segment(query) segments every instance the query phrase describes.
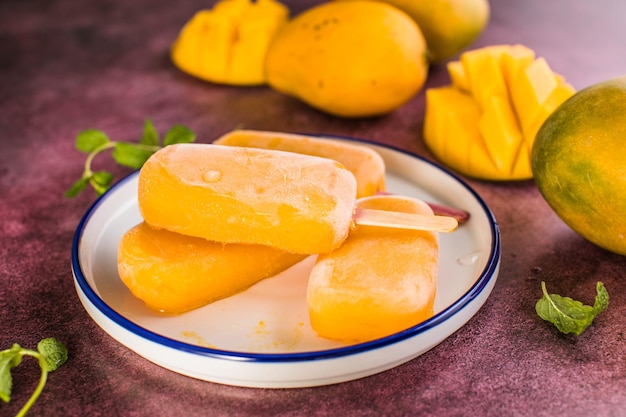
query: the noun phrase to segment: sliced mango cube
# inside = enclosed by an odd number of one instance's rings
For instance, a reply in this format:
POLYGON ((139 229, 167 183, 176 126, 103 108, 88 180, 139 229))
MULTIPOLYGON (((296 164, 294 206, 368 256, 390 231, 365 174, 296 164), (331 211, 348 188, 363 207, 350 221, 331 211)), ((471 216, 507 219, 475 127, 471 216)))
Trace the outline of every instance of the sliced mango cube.
POLYGON ((500 60, 503 46, 496 46, 491 48, 482 48, 466 52, 461 55, 461 60, 466 76, 468 77, 471 93, 478 102, 481 107, 494 95, 507 96, 507 86, 500 65, 500 60))
POLYGON ((518 149, 523 143, 522 133, 519 127, 514 113, 510 105, 506 96, 494 95, 486 102, 479 120, 479 129, 489 154, 497 169, 503 172, 510 171, 514 164, 517 156, 518 149))
POLYGON ((470 86, 469 81, 465 73, 463 65, 460 61, 451 61, 447 63, 447 68, 451 81, 452 86, 464 92, 470 93, 470 86))
POLYGON ((211 82, 235 85, 261 85, 266 83, 264 64, 266 52, 277 31, 288 21, 289 11, 287 7, 275 0, 220 0, 212 9, 199 11, 185 24, 171 49, 171 59, 179 69, 191 75, 211 82))
POLYGON ((524 133, 527 133, 533 122, 537 118, 537 114, 542 105, 547 99, 558 84, 557 79, 544 58, 538 58, 520 72, 511 86, 511 100, 520 121, 521 128, 524 133))
POLYGON ((558 106, 575 93, 574 88, 565 82, 562 76, 553 72, 544 58, 535 56, 535 52, 526 46, 518 45, 497 45, 464 52, 458 61, 452 61, 446 64, 451 82, 449 86, 427 89, 426 94, 426 106, 423 136, 426 144, 436 158, 460 173, 475 178, 489 180, 518 180, 531 178, 530 155, 536 134, 543 123, 558 106))

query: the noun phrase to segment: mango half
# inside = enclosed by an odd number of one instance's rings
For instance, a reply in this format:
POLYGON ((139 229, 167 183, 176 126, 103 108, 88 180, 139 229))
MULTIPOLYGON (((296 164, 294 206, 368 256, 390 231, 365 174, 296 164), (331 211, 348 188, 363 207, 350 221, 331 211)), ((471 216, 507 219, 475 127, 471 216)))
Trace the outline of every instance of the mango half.
POLYGON ((532 178, 530 155, 537 132, 549 115, 576 91, 559 75, 553 72, 543 57, 536 58, 534 51, 522 45, 496 45, 464 52, 458 61, 452 61, 447 64, 451 85, 428 89, 426 93, 426 105, 423 136, 426 145, 437 159, 463 175, 484 180, 520 180, 532 178))
POLYGON ((266 83, 264 64, 267 48, 277 32, 288 20, 289 12, 288 8, 276 0, 220 0, 212 9, 200 10, 185 24, 171 49, 171 59, 180 70, 198 78, 215 83, 235 85, 261 85, 266 83))

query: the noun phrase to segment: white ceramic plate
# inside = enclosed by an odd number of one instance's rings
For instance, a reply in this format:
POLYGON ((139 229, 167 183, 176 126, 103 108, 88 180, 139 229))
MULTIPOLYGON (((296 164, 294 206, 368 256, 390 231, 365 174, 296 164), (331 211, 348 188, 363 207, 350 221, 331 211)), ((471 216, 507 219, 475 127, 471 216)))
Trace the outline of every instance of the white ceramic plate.
POLYGON ((137 205, 137 172, 124 178, 93 204, 81 220, 74 237, 72 249, 72 269, 79 298, 92 319, 115 339, 145 358, 173 371, 199 379, 238 386, 276 388, 316 386, 352 380, 381 372, 406 362, 431 349, 464 325, 486 301, 496 281, 500 259, 500 239, 498 227, 493 215, 482 199, 463 181, 448 171, 422 158, 392 148, 360 142, 376 149, 386 161, 388 191, 467 210, 472 217, 456 231, 440 236, 440 271, 434 317, 402 332, 367 343, 346 345, 318 337, 310 327, 305 298, 307 274, 314 258, 308 259, 279 275, 262 281, 246 291, 185 314, 165 316, 150 310, 132 296, 117 276, 116 253, 119 240, 126 231, 141 221, 137 205))

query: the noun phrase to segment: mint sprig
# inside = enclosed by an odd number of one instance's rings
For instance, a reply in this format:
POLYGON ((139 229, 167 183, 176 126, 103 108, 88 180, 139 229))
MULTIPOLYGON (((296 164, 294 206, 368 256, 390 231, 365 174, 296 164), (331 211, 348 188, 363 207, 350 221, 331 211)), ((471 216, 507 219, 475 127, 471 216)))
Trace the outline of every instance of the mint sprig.
POLYGON ((31 356, 38 360, 41 371, 39 383, 29 399, 15 417, 20 417, 24 416, 36 401, 43 390, 47 380, 48 373, 56 370, 67 361, 68 355, 68 351, 64 344, 54 338, 47 338, 42 340, 38 343, 36 351, 23 348, 18 344, 13 344, 11 348, 0 351, 0 399, 6 403, 10 402, 13 383, 12 379, 11 370, 20 364, 24 356, 31 356))
POLYGON ((139 169, 151 155, 163 147, 177 143, 187 143, 194 142, 196 138, 195 133, 185 126, 177 124, 168 130, 162 140, 151 119, 147 119, 144 124, 143 132, 138 143, 125 141, 112 141, 105 132, 95 129, 87 129, 79 133, 76 138, 75 147, 78 151, 89 154, 86 159, 82 176, 65 193, 66 197, 73 198, 89 186, 93 188, 97 195, 103 194, 111 185, 114 178, 113 174, 107 171, 92 171, 92 164, 95 157, 101 153, 111 149, 111 155, 117 164, 134 169, 139 169))
POLYGON ((543 319, 555 325, 559 331, 565 334, 571 333, 578 336, 588 328, 597 315, 603 311, 608 307, 609 299, 608 293, 602 282, 598 282, 596 286, 597 292, 593 306, 586 305, 569 297, 564 297, 557 294, 548 294, 545 283, 541 281, 543 297, 537 301, 535 308, 538 315, 543 319))

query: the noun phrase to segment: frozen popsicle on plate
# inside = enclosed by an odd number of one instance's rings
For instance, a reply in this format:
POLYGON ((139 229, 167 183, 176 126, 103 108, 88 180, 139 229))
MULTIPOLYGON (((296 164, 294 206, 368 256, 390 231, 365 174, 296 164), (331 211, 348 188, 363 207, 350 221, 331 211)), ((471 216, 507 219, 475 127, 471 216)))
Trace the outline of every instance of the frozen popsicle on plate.
MULTIPOLYGON (((408 328, 425 320, 433 315, 438 269, 439 247, 438 235, 434 232, 359 227, 353 230, 342 246, 330 253, 319 255, 310 275, 307 290, 307 303, 312 327, 322 337, 348 342, 361 342, 383 337, 408 328)), ((386 210, 427 215, 432 215, 432 211, 424 201, 411 198, 387 195, 370 197, 357 201, 357 208, 386 210)))
POLYGON ((324 139, 306 135, 254 130, 235 130, 224 135, 212 143, 221 145, 249 147, 278 150, 318 156, 336 160, 355 175, 357 186, 357 198, 374 195, 385 190, 385 164, 380 154, 371 148, 362 145, 331 139, 324 139))
POLYGON ((328 252, 338 247, 345 239, 354 223, 393 227, 429 229, 441 231, 453 231, 459 224, 453 217, 413 215, 365 210, 355 213, 356 183, 354 175, 339 163, 331 159, 288 152, 253 148, 202 144, 178 144, 165 147, 151 156, 140 171, 138 181, 138 206, 144 220, 152 226, 187 235, 225 243, 261 244, 278 248, 292 253, 313 254, 328 252))
POLYGON ((223 244, 150 227, 144 221, 125 233, 118 248, 118 272, 122 281, 135 297, 141 300, 150 308, 158 311, 170 313, 179 313, 200 307, 214 301, 240 292, 263 279, 278 274, 305 258, 305 255, 290 254, 270 247, 258 245, 223 244))
POLYGON ((268 245, 295 253, 322 253, 333 249, 341 244, 349 232, 356 195, 356 182, 354 176, 337 162, 329 159, 293 153, 250 148, 200 144, 179 144, 168 146, 153 154, 140 170, 138 181, 138 204, 143 219, 152 226, 183 234, 220 242, 268 245))

